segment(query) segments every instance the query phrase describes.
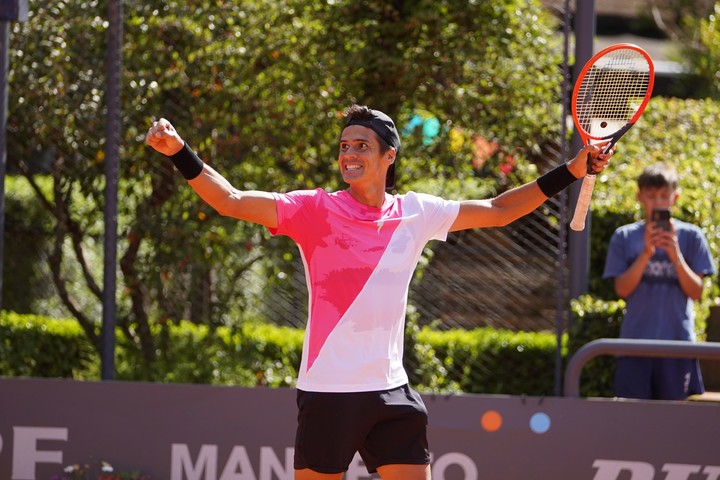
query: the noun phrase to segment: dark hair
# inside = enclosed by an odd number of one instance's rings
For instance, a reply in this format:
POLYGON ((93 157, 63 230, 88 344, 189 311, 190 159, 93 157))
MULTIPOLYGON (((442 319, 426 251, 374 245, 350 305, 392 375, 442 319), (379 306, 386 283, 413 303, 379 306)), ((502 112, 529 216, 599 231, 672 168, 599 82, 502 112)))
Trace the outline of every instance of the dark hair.
POLYGON ((666 164, 658 163, 650 166, 646 167, 638 178, 637 183, 639 189, 652 188, 658 188, 671 187, 674 191, 678 186, 678 176, 675 168, 666 164))

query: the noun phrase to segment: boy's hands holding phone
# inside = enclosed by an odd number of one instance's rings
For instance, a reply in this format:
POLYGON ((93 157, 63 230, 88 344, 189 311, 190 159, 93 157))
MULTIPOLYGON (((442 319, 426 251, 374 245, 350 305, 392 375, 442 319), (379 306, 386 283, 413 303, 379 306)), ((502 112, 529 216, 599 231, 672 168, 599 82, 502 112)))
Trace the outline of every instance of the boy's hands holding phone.
POLYGON ((648 241, 654 253, 655 248, 660 248, 666 252, 670 260, 675 264, 682 258, 676 236, 669 209, 653 209, 651 221, 649 223, 650 227, 648 231, 649 236, 646 236, 646 246, 648 241))
POLYGON ((652 214, 652 221, 656 228, 660 228, 667 231, 671 230, 671 224, 670 219, 671 217, 669 209, 653 209, 652 214))

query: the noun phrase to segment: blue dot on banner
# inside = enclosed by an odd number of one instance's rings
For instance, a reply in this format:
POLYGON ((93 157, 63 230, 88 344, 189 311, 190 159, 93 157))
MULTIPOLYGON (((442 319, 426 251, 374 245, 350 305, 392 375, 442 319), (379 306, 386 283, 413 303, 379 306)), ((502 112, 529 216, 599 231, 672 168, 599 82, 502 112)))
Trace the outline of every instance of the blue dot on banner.
POLYGON ((530 427, 533 432, 538 434, 542 434, 546 433, 550 429, 551 421, 548 415, 544 413, 536 413, 531 417, 530 422, 530 427))

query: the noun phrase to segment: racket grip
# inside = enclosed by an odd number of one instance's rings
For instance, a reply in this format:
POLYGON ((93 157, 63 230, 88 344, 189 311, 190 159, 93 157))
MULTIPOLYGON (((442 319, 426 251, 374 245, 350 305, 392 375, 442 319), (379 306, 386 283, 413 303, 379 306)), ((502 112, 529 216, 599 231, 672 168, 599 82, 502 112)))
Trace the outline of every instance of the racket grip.
POLYGON ((596 179, 596 175, 586 175, 583 179, 583 181, 572 220, 569 227, 574 231, 582 231, 585 227, 585 222, 596 179))

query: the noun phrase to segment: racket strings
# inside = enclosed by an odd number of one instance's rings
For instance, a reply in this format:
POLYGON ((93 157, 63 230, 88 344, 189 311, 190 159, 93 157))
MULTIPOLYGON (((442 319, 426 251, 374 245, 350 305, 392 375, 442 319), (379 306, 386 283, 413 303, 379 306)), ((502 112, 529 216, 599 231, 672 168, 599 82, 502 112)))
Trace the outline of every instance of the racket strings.
POLYGON ((650 81, 650 65, 644 55, 632 49, 622 49, 612 51, 597 60, 587 71, 581 82, 575 104, 576 115, 581 127, 590 135, 606 136, 620 129, 635 116, 648 92, 650 81), (593 132, 599 129, 603 132, 593 132))

